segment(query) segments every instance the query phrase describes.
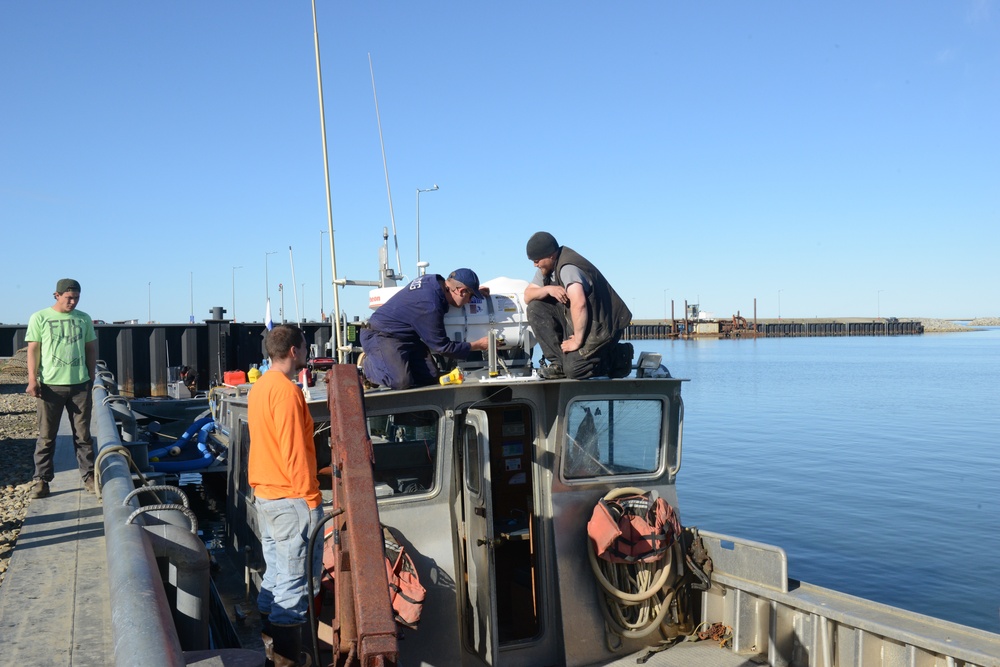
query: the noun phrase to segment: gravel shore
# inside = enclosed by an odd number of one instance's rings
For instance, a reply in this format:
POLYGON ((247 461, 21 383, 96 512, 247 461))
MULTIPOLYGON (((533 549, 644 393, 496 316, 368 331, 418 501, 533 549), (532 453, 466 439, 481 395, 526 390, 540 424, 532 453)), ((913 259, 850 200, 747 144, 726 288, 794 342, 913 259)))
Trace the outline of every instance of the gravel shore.
POLYGON ((0 586, 5 576, 11 555, 30 502, 28 494, 34 470, 33 455, 37 432, 35 399, 24 394, 26 381, 17 381, 0 376, 0 586))
POLYGON ((986 317, 981 317, 969 321, 968 325, 957 323, 951 320, 947 320, 930 318, 906 318, 904 319, 919 321, 923 324, 925 333, 968 331, 974 331, 976 327, 993 327, 1000 326, 1000 318, 986 317))

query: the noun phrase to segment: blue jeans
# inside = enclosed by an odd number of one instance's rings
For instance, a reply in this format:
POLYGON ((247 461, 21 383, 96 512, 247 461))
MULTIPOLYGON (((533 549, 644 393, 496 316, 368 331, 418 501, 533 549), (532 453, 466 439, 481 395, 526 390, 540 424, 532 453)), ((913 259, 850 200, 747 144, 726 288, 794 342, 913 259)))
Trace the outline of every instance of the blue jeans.
MULTIPOLYGON (((285 625, 297 625, 305 622, 308 618, 309 593, 306 578, 306 564, 309 536, 322 519, 323 515, 322 507, 311 509, 303 498, 291 498, 270 500, 257 498, 256 503, 260 520, 262 549, 266 567, 257 602, 260 614, 269 614, 270 622, 285 625)), ((313 592, 318 593, 322 565, 323 537, 318 534, 313 555, 313 592)))
POLYGON ((365 355, 362 363, 365 376, 370 382, 395 389, 404 389, 435 384, 439 375, 438 370, 428 347, 421 341, 401 341, 369 329, 362 329, 360 339, 365 355))

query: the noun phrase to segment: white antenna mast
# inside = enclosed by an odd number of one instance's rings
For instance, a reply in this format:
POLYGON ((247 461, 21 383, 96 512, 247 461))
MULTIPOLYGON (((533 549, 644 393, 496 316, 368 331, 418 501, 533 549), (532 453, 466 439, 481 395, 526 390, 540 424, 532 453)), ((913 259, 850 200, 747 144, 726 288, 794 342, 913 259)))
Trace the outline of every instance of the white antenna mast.
POLYGON ((348 360, 343 346, 341 330, 338 325, 340 316, 339 293, 337 282, 337 270, 332 213, 332 206, 326 131, 325 122, 325 113, 320 58, 320 51, 316 13, 316 2, 312 0, 312 13, 314 28, 314 44, 316 63, 320 117, 326 190, 326 199, 328 218, 328 226, 331 260, 331 282, 333 287, 334 301, 334 311, 331 321, 336 348, 335 352, 339 362, 344 363, 348 360))
POLYGON ((395 225, 388 171, 382 131, 374 76, 371 56, 370 53, 368 55, 376 112, 381 149, 387 189, 388 199, 390 211, 390 217, 395 247, 395 251, 397 262, 397 274, 402 275, 397 234, 395 225))

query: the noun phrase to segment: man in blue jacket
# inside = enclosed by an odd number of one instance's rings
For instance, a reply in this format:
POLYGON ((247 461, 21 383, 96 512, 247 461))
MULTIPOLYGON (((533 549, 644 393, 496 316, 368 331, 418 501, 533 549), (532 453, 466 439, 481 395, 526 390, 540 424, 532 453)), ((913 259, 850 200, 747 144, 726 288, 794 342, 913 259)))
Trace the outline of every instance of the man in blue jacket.
POLYGON ((444 316, 450 307, 461 307, 469 303, 473 297, 481 299, 490 292, 485 288, 480 289, 479 280, 476 274, 468 268, 461 268, 454 271, 446 278, 436 274, 420 276, 411 282, 376 310, 369 320, 369 327, 361 331, 361 343, 364 351, 363 372, 368 382, 396 389, 403 389, 437 383, 439 375, 432 353, 465 360, 472 351, 482 351, 488 349, 488 336, 472 342, 449 340, 444 327, 444 316))

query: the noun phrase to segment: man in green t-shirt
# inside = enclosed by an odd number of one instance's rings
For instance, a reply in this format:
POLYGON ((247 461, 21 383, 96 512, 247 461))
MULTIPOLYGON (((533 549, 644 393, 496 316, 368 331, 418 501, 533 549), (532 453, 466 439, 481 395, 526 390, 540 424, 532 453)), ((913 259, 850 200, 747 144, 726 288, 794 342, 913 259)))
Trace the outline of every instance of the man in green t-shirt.
POLYGON ((55 304, 33 314, 29 321, 26 338, 27 343, 28 381, 26 392, 37 398, 38 436, 34 456, 34 477, 30 492, 31 498, 41 498, 49 495, 49 483, 53 480, 55 440, 64 409, 69 414, 78 464, 85 490, 94 493, 94 458, 90 429, 92 406, 91 388, 97 359, 97 338, 91 317, 76 308, 80 298, 80 284, 76 280, 64 278, 58 281, 54 295, 55 304))

